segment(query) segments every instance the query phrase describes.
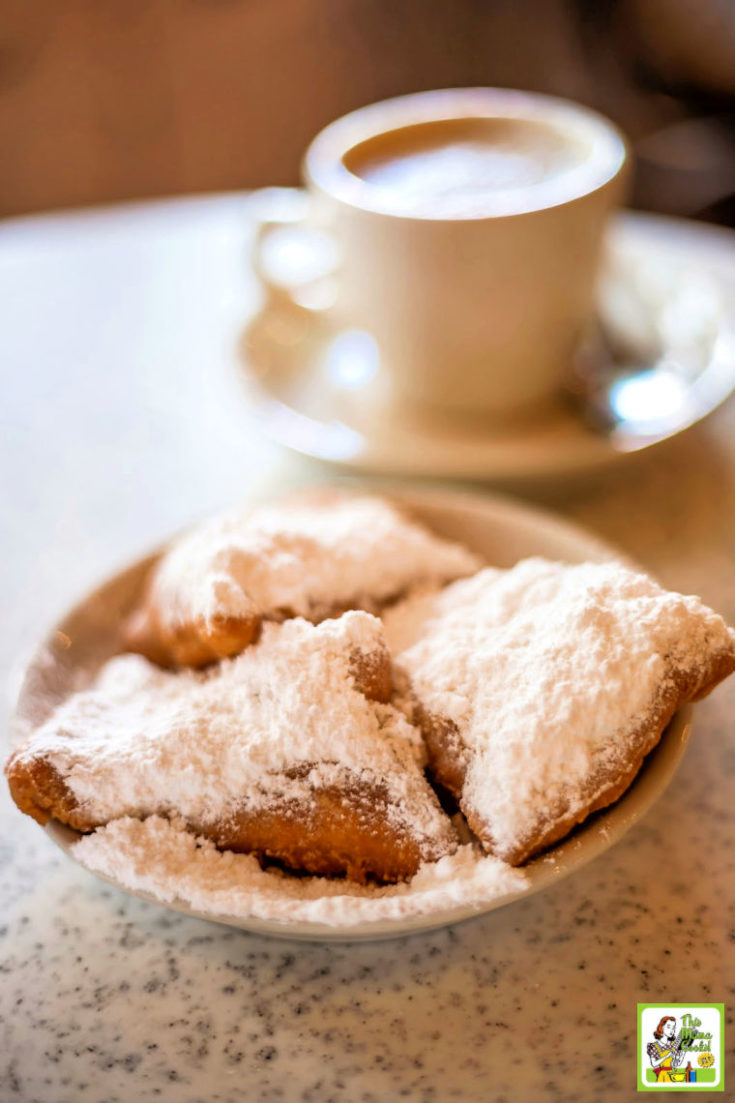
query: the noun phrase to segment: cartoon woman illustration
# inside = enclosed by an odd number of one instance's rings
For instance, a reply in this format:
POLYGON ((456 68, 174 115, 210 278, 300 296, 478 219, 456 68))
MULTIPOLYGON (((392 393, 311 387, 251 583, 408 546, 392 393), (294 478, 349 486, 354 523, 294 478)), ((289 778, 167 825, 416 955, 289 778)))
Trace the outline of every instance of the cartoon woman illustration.
POLYGON ((676 1039, 676 1019, 671 1016, 665 1016, 660 1021, 653 1035, 655 1041, 648 1044, 647 1051, 651 1064, 656 1074, 658 1083, 665 1082, 677 1083, 686 1081, 686 1071, 678 1068, 684 1059, 685 1053, 681 1047, 681 1039, 676 1039))

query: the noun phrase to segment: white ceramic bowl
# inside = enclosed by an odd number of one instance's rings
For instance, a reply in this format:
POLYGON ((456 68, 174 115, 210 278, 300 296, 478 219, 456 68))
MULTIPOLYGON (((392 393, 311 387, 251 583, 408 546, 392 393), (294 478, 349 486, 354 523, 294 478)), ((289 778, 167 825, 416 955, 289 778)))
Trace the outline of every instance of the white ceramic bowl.
MULTIPOLYGON (((378 897, 372 918, 361 899, 360 916, 342 918, 338 924, 308 921, 298 917, 285 921, 268 916, 261 903, 246 914, 194 910, 181 899, 163 901, 153 892, 134 893, 183 913, 258 932, 306 940, 355 940, 387 938, 435 928, 498 908, 555 884, 610 848, 644 815, 672 779, 690 735, 692 709, 688 706, 676 715, 629 790, 615 805, 592 817, 565 840, 526 866, 524 887, 489 899, 481 894, 471 902, 438 907, 430 894, 409 889, 402 899, 406 911, 399 918, 382 915, 378 897)), ((394 499, 407 505, 437 533, 466 543, 496 565, 506 567, 531 554, 569 562, 626 558, 601 540, 550 514, 500 498, 447 491, 404 491, 389 494, 394 499)), ((135 602, 155 556, 140 561, 98 588, 71 611, 51 633, 31 661, 20 694, 12 727, 16 739, 40 723, 63 698, 89 681, 102 663, 121 648, 116 626, 135 602)), ((70 829, 51 822, 47 833, 70 857, 76 858, 73 847, 79 836, 70 829)), ((125 889, 114 878, 102 878, 125 889)))

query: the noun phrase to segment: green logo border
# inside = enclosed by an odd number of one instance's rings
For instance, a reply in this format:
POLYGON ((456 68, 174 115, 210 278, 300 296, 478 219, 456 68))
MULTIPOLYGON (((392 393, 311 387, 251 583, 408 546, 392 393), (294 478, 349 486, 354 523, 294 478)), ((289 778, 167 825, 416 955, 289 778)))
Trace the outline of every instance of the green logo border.
POLYGON ((724 1092, 725 1068, 725 1043, 724 1039, 725 1019, 725 1005, 721 1003, 694 1002, 690 1003, 637 1003, 636 1064, 636 1091, 641 1092, 695 1092, 699 1091, 716 1092, 724 1092), (699 1008, 717 1009, 720 1017, 720 1040, 719 1055, 720 1083, 715 1086, 708 1083, 698 1084, 694 1083, 668 1084, 664 1087, 658 1087, 643 1080, 641 1069, 641 1023, 643 1010, 649 1008, 672 1010, 694 1011, 699 1008))

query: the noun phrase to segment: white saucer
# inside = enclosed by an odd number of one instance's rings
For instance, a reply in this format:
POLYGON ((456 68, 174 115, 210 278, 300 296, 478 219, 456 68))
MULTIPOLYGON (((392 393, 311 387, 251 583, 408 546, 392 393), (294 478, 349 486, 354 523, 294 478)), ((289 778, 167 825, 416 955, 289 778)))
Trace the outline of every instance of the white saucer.
MULTIPOLYGON (((334 335, 314 311, 298 310, 270 298, 247 326, 240 346, 247 394, 266 433, 291 450, 346 468, 374 473, 476 479, 501 482, 556 478, 591 471, 620 461, 629 453, 652 447, 707 416, 735 389, 735 356, 718 365, 718 378, 684 425, 662 427, 633 442, 610 429, 588 427, 572 405, 560 402, 542 418, 522 424, 489 427, 486 423, 433 418, 410 413, 391 403, 379 372, 370 379, 351 367, 350 331, 334 335)), ((665 273, 704 275, 718 289, 728 329, 735 325, 735 236, 731 231, 692 222, 628 212, 616 219, 610 234, 610 251, 645 269, 652 264, 665 273)))
MULTIPOLYGON (((615 805, 591 818, 563 842, 526 866, 524 884, 500 895, 479 885, 476 896, 450 905, 436 903, 436 894, 409 885, 402 899, 403 915, 384 916, 379 897, 367 901, 368 908, 351 917, 342 910, 339 922, 317 922, 298 915, 296 903, 288 922, 268 916, 268 899, 255 901, 235 915, 216 908, 199 912, 181 899, 155 893, 157 872, 153 856, 145 863, 148 889, 134 894, 184 913, 256 932, 307 940, 358 940, 387 938, 435 928, 499 908, 551 886, 576 871, 612 846, 642 817, 668 785, 683 754, 690 734, 692 709, 688 706, 677 714, 629 790, 615 805)), ((120 650, 119 625, 138 600, 155 556, 132 565, 91 594, 67 615, 41 646, 28 668, 12 723, 16 740, 33 729, 69 694, 86 686, 103 661, 120 650)), ((390 495, 407 505, 437 533, 462 541, 498 566, 509 566, 533 553, 570 562, 625 557, 597 538, 545 512, 500 499, 446 491, 407 491, 390 495)), ((55 823, 46 828, 51 838, 75 861, 77 833, 55 823)), ((123 882, 106 876, 101 878, 128 892, 123 882)), ((285 899, 281 899, 278 915, 283 915, 285 899)))

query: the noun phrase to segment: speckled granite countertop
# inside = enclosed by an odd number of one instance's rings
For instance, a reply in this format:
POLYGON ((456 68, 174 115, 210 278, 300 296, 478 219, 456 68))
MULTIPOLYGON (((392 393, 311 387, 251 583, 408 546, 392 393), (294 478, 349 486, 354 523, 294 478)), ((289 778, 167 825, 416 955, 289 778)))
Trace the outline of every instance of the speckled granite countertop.
MULTIPOLYGON (((695 735, 673 787, 620 845, 554 890, 451 929, 377 944, 318 945, 267 939, 177 915, 110 889, 67 861, 33 823, 18 814, 0 788, 0 1100, 45 1103, 312 1101, 626 1100, 634 1098, 636 1001, 714 1001, 728 1006, 730 1057, 735 1043, 735 919, 734 680, 697 708, 695 735)), ((47 625, 90 585, 185 522, 262 487, 285 485, 324 474, 278 454, 251 426, 233 374, 220 368, 251 288, 242 266, 241 200, 225 197, 76 216, 29 220, 0 227, 0 340, 6 393, 0 412, 3 550, 1 663, 12 690, 23 657, 47 625)), ((676 588, 699 593, 735 623, 735 406, 732 402, 698 430, 586 484, 546 492, 547 503, 615 542, 676 588)))

